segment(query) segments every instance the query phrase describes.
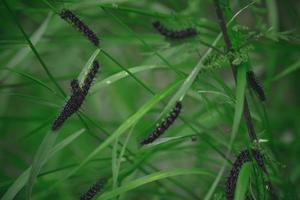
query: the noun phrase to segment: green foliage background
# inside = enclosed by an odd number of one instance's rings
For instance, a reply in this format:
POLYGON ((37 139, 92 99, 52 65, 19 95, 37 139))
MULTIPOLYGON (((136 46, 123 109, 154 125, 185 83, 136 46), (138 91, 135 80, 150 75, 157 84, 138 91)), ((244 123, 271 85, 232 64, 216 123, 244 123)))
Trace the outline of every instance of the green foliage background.
MULTIPOLYGON (((224 163, 224 154, 230 149, 230 161, 241 150, 251 146, 245 123, 242 118, 232 149, 229 145, 236 104, 236 88, 226 55, 219 54, 225 49, 222 38, 205 61, 193 84, 180 94, 184 95, 182 117, 156 143, 142 148, 138 142, 149 133, 167 112, 176 99, 172 97, 179 89, 220 32, 212 1, 182 0, 167 0, 163 1, 143 0, 136 1, 122 0, 56 0, 48 1, 6 0, 11 9, 10 13, 2 0, 0 4, 0 139, 0 195, 4 195, 21 173, 31 165, 38 148, 65 102, 59 87, 68 95, 70 91, 69 83, 71 79, 77 78, 96 48, 70 25, 61 19, 57 13, 63 8, 71 9, 94 30, 101 40, 101 50, 96 59, 100 62, 102 67, 80 112, 68 119, 57 135, 56 145, 62 141, 68 141, 43 167, 34 185, 32 199, 78 199, 98 178, 107 177, 109 181, 97 198, 104 199, 225 199, 224 184, 231 166, 229 162, 225 162, 226 169, 214 188, 213 184, 224 163), (194 26, 200 33, 194 38, 172 41, 158 34, 150 24, 157 19, 173 29, 194 26), (26 37, 34 44, 37 54, 32 53, 26 37), (20 30, 19 24, 25 30, 25 36, 20 30)), ((299 157, 300 153, 299 132, 300 101, 299 84, 300 51, 299 38, 300 19, 299 0, 278 1, 274 0, 247 1, 233 0, 230 4, 234 14, 244 8, 230 28, 236 35, 240 35, 242 43, 236 44, 240 49, 235 58, 237 63, 249 62, 264 86, 267 98, 266 103, 261 103, 252 91, 247 88, 246 93, 249 100, 252 117, 264 153, 271 180, 280 199, 299 199, 300 172, 299 157)), ((242 179, 246 181, 249 174, 251 183, 248 190, 255 199, 270 199, 263 183, 260 169, 256 167, 242 179)), ((16 199, 25 199, 25 187, 17 194, 16 199)))

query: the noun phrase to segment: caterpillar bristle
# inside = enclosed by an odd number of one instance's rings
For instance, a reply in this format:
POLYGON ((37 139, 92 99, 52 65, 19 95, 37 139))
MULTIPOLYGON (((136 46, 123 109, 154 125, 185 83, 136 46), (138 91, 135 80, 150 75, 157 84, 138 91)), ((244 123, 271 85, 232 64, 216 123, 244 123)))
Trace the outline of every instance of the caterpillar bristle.
POLYGON ((265 170, 264 167, 263 157, 257 149, 251 149, 251 151, 250 152, 247 148, 246 150, 241 151, 234 162, 231 170, 225 184, 225 191, 227 200, 233 200, 234 198, 234 194, 237 181, 240 171, 244 163, 248 162, 252 160, 252 157, 263 170, 265 170))
POLYGON ((182 103, 179 101, 177 101, 175 106, 166 118, 159 124, 158 124, 153 132, 140 142, 141 145, 145 145, 153 142, 154 141, 168 129, 173 123, 176 119, 180 113, 182 108, 182 103))
POLYGON ((67 9, 62 9, 62 10, 60 14, 61 18, 65 20, 66 21, 71 24, 86 36, 94 45, 98 47, 100 42, 99 43, 99 39, 95 33, 82 21, 71 11, 67 9))
POLYGON ((93 185, 89 188, 89 190, 80 197, 80 200, 90 200, 98 193, 102 190, 104 185, 106 184, 107 180, 106 178, 102 178, 99 180, 93 185))
POLYGON ((173 39, 182 39, 193 36, 197 35, 197 30, 194 28, 188 28, 180 30, 172 30, 167 28, 158 21, 154 21, 152 24, 155 29, 160 32, 160 33, 166 37, 173 39))
POLYGON ((248 71, 247 74, 247 80, 250 86, 255 92, 261 101, 265 101, 266 99, 265 93, 263 88, 259 82, 257 80, 254 72, 252 71, 248 71))

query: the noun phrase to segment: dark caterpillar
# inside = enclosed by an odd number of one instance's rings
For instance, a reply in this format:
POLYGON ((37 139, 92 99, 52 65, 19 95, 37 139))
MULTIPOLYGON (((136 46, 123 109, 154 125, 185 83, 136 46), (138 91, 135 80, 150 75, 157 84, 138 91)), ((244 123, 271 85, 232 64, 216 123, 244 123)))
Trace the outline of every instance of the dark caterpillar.
POLYGON ((82 88, 80 86, 78 82, 79 81, 75 79, 71 81, 71 86, 72 94, 70 98, 68 100, 63 109, 52 125, 52 131, 54 131, 58 130, 69 117, 77 111, 78 111, 82 104, 87 94, 93 80, 99 68, 100 67, 98 62, 94 61, 92 67, 86 76, 84 80, 82 88))
POLYGON ((197 30, 194 28, 188 28, 180 30, 171 30, 167 28, 158 21, 156 21, 152 23, 153 27, 163 35, 166 37, 173 39, 183 39, 188 37, 195 36, 197 34, 197 30))
POLYGON ((63 9, 60 14, 61 18, 63 19, 74 26, 75 27, 87 37, 94 45, 98 47, 99 45, 99 39, 93 31, 82 21, 71 11, 66 9, 63 9))
POLYGON ((90 200, 99 192, 100 192, 104 185, 106 184, 107 180, 106 178, 102 178, 89 188, 89 190, 80 197, 80 200, 90 200))
POLYGON ((177 101, 175 106, 167 117, 158 125, 157 126, 153 132, 147 137, 139 143, 143 145, 151 143, 155 140, 167 130, 169 126, 173 124, 173 123, 180 113, 181 112, 182 104, 180 101, 177 101))
MULTIPOLYGON (((227 200, 233 200, 234 198, 234 194, 238 177, 240 172, 240 170, 244 163, 248 162, 252 160, 251 158, 255 159, 258 165, 265 171, 263 157, 258 150, 252 148, 250 152, 248 149, 241 151, 240 153, 237 157, 230 172, 229 176, 226 182, 225 189, 227 200)), ((248 195, 245 199, 249 199, 248 195)))
POLYGON ((247 80, 250 86, 255 92, 258 96, 261 101, 265 101, 266 99, 266 97, 262 86, 261 85, 257 80, 255 75, 253 71, 248 71, 247 74, 247 80))
POLYGON ((98 62, 94 60, 92 68, 90 70, 87 74, 85 78, 83 83, 82 90, 84 94, 84 95, 88 95, 87 94, 94 79, 100 67, 98 62))

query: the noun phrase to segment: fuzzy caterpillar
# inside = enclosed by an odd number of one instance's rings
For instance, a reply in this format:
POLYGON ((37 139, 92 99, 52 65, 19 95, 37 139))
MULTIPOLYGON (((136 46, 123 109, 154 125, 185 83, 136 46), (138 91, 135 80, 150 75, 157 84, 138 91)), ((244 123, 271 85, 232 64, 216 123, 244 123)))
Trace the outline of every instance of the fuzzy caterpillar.
POLYGON ((100 42, 99 43, 99 39, 95 33, 82 21, 71 11, 67 9, 63 9, 60 14, 61 18, 65 20, 66 21, 71 24, 86 36, 94 45, 98 47, 100 42))
POLYGON ((94 61, 92 67, 84 79, 82 88, 81 88, 77 79, 72 80, 70 86, 71 84, 71 88, 72 94, 65 105, 63 109, 59 115, 55 120, 52 125, 52 130, 54 131, 58 130, 69 117, 77 111, 78 111, 82 104, 87 94, 92 82, 95 78, 96 74, 100 67, 98 62, 94 61))
POLYGON ((250 86, 255 92, 261 101, 265 101, 266 99, 265 93, 262 86, 261 85, 257 80, 255 75, 253 71, 248 71, 247 74, 247 80, 250 86))
POLYGON ((182 108, 182 103, 179 101, 177 101, 175 106, 166 118, 158 125, 156 127, 154 131, 139 143, 143 145, 151 143, 155 140, 167 130, 173 123, 176 119, 180 113, 182 108))
POLYGON ((94 60, 93 65, 89 72, 87 73, 85 78, 83 82, 82 90, 84 94, 84 95, 88 95, 87 94, 94 79, 100 67, 99 63, 96 60, 95 62, 94 60))
MULTIPOLYGON (((233 200, 234 198, 234 194, 238 177, 241 169, 244 163, 248 162, 252 160, 252 158, 256 160, 257 164, 264 170, 265 170, 264 164, 263 157, 258 150, 254 149, 249 150, 247 149, 242 151, 241 151, 239 155, 237 157, 234 163, 226 182, 225 189, 227 200, 233 200)), ((250 197, 246 197, 247 200, 250 197)))
POLYGON ((98 180, 95 184, 90 187, 88 191, 83 194, 80 198, 80 200, 91 200, 97 193, 101 191, 107 180, 106 178, 101 178, 103 179, 98 180))
POLYGON ((188 28, 180 30, 171 30, 167 28, 158 21, 156 21, 152 23, 153 27, 163 35, 166 37, 173 39, 183 39, 188 37, 195 36, 197 34, 197 30, 194 28, 188 28))

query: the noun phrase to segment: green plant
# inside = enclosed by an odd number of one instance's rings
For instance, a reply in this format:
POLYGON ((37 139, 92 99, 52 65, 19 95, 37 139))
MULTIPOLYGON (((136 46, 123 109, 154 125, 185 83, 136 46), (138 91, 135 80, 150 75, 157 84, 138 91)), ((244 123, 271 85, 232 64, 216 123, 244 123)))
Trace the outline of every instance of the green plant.
POLYGON ((299 75, 299 3, 295 1, 260 0, 256 1, 224 0, 201 1, 195 0, 138 1, 120 0, 59 1, 55 0, 31 1, 2 0, 0 4, 1 27, 0 32, 0 82, 1 172, 0 193, 1 199, 77 199, 101 177, 107 177, 107 182, 94 199, 225 199, 225 182, 236 156, 243 149, 254 149, 264 156, 263 166, 258 165, 250 159, 240 168, 235 191, 235 199, 243 199, 245 195, 253 199, 298 199, 300 169, 298 164, 299 146, 299 92, 297 79, 299 75), (70 80, 77 79, 79 88, 83 88, 95 60, 101 62, 101 71, 82 102, 77 107, 77 112, 66 119, 59 130, 51 131, 51 127, 69 96, 75 95, 75 90, 69 92, 70 80), (155 125, 166 117, 177 101, 182 101, 183 108, 175 123, 162 135, 150 144, 142 146, 138 143, 155 129, 155 125), (267 101, 260 101, 247 86, 247 74, 251 70, 261 79, 267 101), (158 20, 171 30, 185 30, 169 33, 160 26, 161 36, 151 24, 158 20), (78 19, 69 23, 76 26, 77 30, 64 21, 68 16, 65 9, 73 10, 78 19), (193 27, 193 37, 180 38, 188 32, 188 27, 193 27))

